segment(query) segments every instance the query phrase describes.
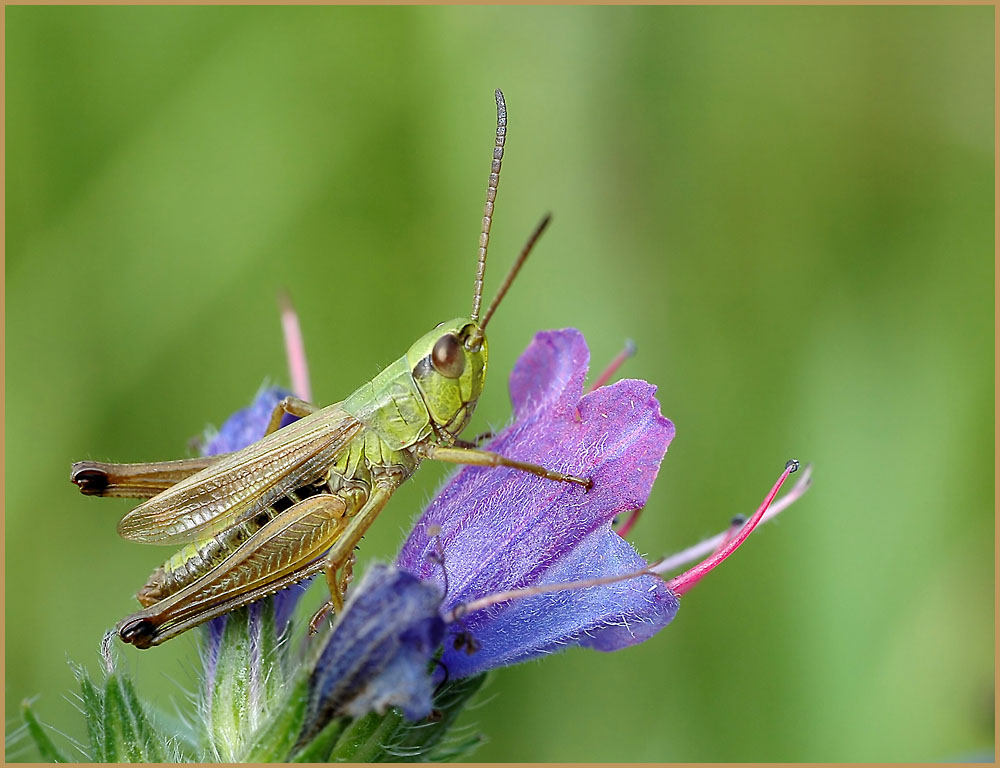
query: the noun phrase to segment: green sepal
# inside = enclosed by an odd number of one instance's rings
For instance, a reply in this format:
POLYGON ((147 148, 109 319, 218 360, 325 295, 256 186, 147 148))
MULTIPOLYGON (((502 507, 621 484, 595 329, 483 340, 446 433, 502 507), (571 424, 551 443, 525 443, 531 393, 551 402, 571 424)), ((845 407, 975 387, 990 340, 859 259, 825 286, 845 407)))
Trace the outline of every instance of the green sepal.
MULTIPOLYGON (((487 676, 485 672, 477 676, 449 682, 440 687, 434 698, 434 709, 431 717, 419 724, 410 724, 402 730, 394 747, 399 754, 399 760, 416 760, 439 759, 429 757, 435 748, 440 744, 469 700, 480 690, 487 676)), ((478 745, 478 741, 474 746, 463 748, 462 755, 467 754, 478 745)))
POLYGON ((426 758, 430 762, 463 762, 486 742, 486 737, 480 733, 474 733, 464 738, 445 741, 426 758))
POLYGON ((241 759, 245 762, 282 762, 287 761, 296 744, 304 721, 307 702, 308 676, 302 675, 298 683, 294 686, 282 705, 271 709, 272 717, 255 732, 241 759))
POLYGON ((454 760, 468 755, 483 742, 478 734, 450 744, 444 739, 460 712, 483 685, 487 675, 481 675, 445 684, 434 697, 434 709, 430 717, 417 723, 408 722, 397 708, 391 708, 383 716, 373 712, 351 722, 343 732, 332 751, 324 755, 320 745, 313 746, 315 739, 308 748, 310 759, 334 762, 411 762, 432 760, 454 760))
POLYGON ((353 721, 347 728, 330 755, 329 762, 375 762, 394 761, 400 758, 388 751, 395 743, 398 732, 406 722, 399 709, 391 708, 383 716, 373 712, 353 721))
POLYGON ((220 643, 212 686, 206 696, 206 728, 216 759, 225 762, 238 761, 244 735, 244 719, 250 707, 249 687, 250 681, 250 644, 248 627, 249 615, 247 608, 228 614, 220 643))
POLYGON ((283 662, 287 654, 276 631, 273 600, 265 599, 249 607, 229 613, 219 643, 210 688, 205 691, 203 708, 209 742, 215 759, 225 762, 244 761, 258 730, 267 726, 268 720, 284 706, 282 691, 285 685, 286 676, 283 662))
POLYGON ((43 761, 65 763, 72 762, 58 749, 49 736, 44 727, 34 714, 29 701, 25 700, 21 706, 22 717, 43 761))
POLYGON ((349 721, 344 718, 332 720, 317 734, 291 757, 291 762, 305 763, 328 762, 331 758, 331 754, 340 737, 349 721))
POLYGON ((101 763, 111 761, 108 755, 107 740, 104 717, 104 700, 103 693, 91 680, 85 669, 79 665, 71 663, 71 667, 80 687, 81 698, 91 750, 93 761, 101 763))

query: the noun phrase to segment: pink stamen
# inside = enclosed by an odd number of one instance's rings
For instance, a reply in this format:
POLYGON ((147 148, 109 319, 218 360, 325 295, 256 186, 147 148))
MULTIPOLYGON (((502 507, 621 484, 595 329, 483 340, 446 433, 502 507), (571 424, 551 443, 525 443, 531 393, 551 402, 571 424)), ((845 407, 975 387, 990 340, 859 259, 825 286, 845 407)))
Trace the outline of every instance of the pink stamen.
POLYGON ((746 518, 740 515, 733 518, 729 528, 723 534, 723 538, 712 554, 716 556, 739 532, 746 523, 746 518))
POLYGON ((279 301, 285 348, 293 393, 296 397, 308 402, 312 402, 310 381, 303 338, 297 314, 286 291, 282 290, 279 294, 279 301))
POLYGON ((786 479, 790 474, 798 469, 798 461, 792 460, 786 464, 785 469, 761 505, 752 517, 742 527, 737 534, 724 543, 718 550, 704 561, 667 582, 667 586, 678 595, 682 595, 686 593, 706 575, 719 565, 742 544, 761 520, 786 479))
POLYGON ((624 363, 629 358, 635 355, 636 351, 636 344, 629 338, 625 343, 623 350, 612 360, 606 368, 590 386, 587 390, 588 394, 606 384, 624 363))
MULTIPOLYGON (((661 575, 698 561, 714 553, 732 538, 731 529, 727 530, 671 555, 649 567, 661 575)), ((793 488, 780 498, 774 501, 760 521, 760 525, 768 522, 790 506, 805 494, 811 484, 812 466, 806 464, 793 488)))

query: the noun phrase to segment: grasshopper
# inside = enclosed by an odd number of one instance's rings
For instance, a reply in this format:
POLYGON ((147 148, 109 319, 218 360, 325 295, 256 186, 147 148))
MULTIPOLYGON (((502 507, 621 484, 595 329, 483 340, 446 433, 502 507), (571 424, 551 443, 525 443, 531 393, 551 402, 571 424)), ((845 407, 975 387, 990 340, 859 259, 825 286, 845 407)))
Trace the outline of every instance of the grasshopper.
POLYGON ((142 649, 155 646, 211 619, 265 597, 323 571, 331 596, 309 623, 312 631, 330 610, 340 612, 353 569, 355 547, 394 492, 426 458, 459 464, 514 468, 545 478, 589 488, 592 481, 498 455, 457 439, 470 420, 484 385, 487 363, 486 325, 549 219, 537 226, 480 322, 480 308, 488 244, 506 134, 506 106, 501 90, 496 90, 497 130, 480 238, 471 315, 444 322, 420 338, 397 360, 341 402, 320 409, 296 397, 285 398, 274 410, 264 438, 242 450, 224 455, 155 463, 119 464, 85 461, 72 465, 71 479, 85 495, 147 499, 122 517, 117 532, 127 540, 184 547, 153 573, 136 595, 142 607, 117 625, 119 639, 142 649), (286 412, 299 420, 281 428, 286 412))

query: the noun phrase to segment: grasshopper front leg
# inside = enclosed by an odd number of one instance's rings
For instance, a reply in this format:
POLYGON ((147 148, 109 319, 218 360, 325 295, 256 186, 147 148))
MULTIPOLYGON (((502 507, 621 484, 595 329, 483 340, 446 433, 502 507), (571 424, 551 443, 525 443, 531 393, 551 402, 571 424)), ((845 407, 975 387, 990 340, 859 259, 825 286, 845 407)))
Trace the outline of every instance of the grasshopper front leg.
POLYGON ((484 443, 492 439, 497 435, 492 431, 486 431, 478 435, 470 441, 460 439, 456 439, 454 443, 454 447, 473 449, 477 449, 484 443))
POLYGON ((419 449, 425 458, 439 460, 451 463, 495 467, 509 467, 551 480, 576 484, 588 490, 594 485, 590 478, 583 478, 548 469, 540 465, 514 460, 497 453, 473 448, 457 447, 445 447, 432 444, 425 444, 419 449))

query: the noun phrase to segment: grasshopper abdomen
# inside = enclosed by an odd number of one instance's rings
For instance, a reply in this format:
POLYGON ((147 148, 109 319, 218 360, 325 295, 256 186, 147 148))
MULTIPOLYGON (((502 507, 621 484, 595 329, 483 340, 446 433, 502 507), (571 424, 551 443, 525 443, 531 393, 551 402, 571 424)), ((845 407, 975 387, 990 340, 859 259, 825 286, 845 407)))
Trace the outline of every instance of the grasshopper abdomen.
POLYGON ((188 544, 172 556, 152 573, 146 583, 135 595, 141 606, 147 608, 188 586, 220 564, 240 546, 275 517, 298 502, 320 493, 332 494, 339 490, 343 484, 339 476, 333 476, 323 483, 307 485, 289 492, 274 502, 271 507, 260 512, 250 519, 216 534, 188 544))

